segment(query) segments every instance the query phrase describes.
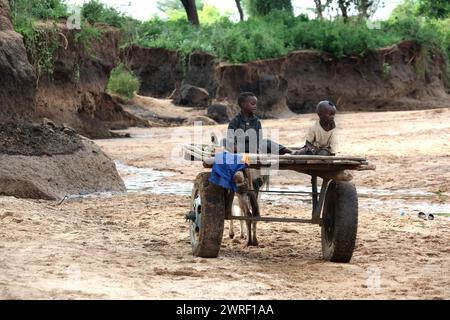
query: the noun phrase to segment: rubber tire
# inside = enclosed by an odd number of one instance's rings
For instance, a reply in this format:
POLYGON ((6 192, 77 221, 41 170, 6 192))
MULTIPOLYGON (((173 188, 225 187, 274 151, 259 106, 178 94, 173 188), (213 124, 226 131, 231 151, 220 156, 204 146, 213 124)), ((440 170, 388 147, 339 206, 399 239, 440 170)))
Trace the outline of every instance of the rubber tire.
POLYGON ((352 183, 346 182, 340 182, 332 181, 327 189, 322 216, 322 224, 321 233, 323 258, 328 261, 335 262, 348 263, 351 259, 355 246, 357 233, 358 217, 358 201, 356 189, 352 183), (329 227, 333 228, 327 232, 329 227))
POLYGON ((198 257, 209 258, 214 258, 218 256, 222 241, 224 228, 225 208, 225 189, 219 186, 213 184, 208 181, 210 175, 209 171, 198 174, 195 180, 191 200, 192 204, 197 194, 199 194, 201 199, 201 223, 198 234, 198 241, 191 241, 193 255, 198 257))

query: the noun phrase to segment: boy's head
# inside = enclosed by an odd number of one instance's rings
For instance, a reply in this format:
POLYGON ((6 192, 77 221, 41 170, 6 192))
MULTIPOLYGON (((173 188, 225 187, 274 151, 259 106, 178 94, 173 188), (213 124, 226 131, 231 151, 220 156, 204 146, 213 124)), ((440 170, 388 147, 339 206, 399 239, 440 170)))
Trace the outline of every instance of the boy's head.
POLYGON ((257 107, 257 98, 254 93, 248 92, 244 92, 239 95, 238 100, 238 104, 243 112, 247 113, 249 115, 253 115, 256 113, 257 107))
POLYGON ((327 100, 325 100, 318 103, 316 110, 321 122, 328 125, 332 125, 334 128, 334 117, 336 113, 336 106, 331 102, 327 100))

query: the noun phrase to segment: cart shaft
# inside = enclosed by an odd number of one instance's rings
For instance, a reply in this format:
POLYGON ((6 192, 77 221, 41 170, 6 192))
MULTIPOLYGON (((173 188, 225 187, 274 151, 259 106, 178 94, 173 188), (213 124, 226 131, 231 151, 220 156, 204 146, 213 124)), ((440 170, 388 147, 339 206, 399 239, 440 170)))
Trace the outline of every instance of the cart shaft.
POLYGON ((239 220, 252 221, 279 222, 300 223, 305 223, 320 224, 320 221, 314 221, 310 219, 290 218, 270 217, 252 217, 236 216, 232 216, 225 219, 228 220, 239 220))

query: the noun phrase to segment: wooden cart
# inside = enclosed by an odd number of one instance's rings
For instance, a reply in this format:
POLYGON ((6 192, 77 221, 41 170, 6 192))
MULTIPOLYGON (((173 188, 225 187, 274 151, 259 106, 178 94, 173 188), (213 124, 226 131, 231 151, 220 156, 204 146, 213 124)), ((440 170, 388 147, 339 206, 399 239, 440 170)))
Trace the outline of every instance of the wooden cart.
MULTIPOLYGON (((324 260, 336 262, 350 262, 354 249, 357 231, 358 211, 358 199, 355 185, 349 181, 353 178, 349 171, 374 170, 374 166, 370 165, 364 158, 350 157, 294 155, 284 155, 248 154, 250 162, 245 170, 276 166, 278 170, 290 170, 306 174, 311 176, 311 188, 312 204, 311 219, 288 218, 260 216, 232 216, 231 211, 234 195, 232 191, 226 190, 207 181, 211 172, 200 172, 195 180, 191 200, 190 210, 186 216, 190 224, 190 238, 194 256, 205 257, 217 257, 221 246, 224 228, 224 220, 230 219, 252 221, 303 223, 318 224, 321 228, 322 251, 324 260), (323 179, 318 193, 318 178, 323 179)), ((191 145, 183 146, 184 159, 192 161, 201 161, 206 168, 211 168, 214 161, 214 151, 207 145, 191 145)), ((259 192, 284 193, 279 191, 255 190, 253 184, 248 180, 249 192, 253 193, 259 192)), ((258 201, 252 201, 252 211, 259 210, 258 201)), ((258 199, 254 193, 251 199, 258 199)))

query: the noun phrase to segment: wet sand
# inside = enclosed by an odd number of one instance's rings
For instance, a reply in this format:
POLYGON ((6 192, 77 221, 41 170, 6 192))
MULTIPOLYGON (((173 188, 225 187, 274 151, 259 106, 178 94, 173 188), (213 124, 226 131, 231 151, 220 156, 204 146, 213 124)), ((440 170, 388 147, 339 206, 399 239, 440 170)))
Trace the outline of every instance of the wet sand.
MULTIPOLYGON (((285 299, 450 299, 450 217, 437 215, 433 221, 418 219, 417 211, 448 208, 450 185, 450 109, 424 111, 340 114, 337 119, 340 136, 340 149, 342 154, 365 156, 378 167, 376 171, 355 172, 354 182, 366 194, 359 199, 359 222, 357 242, 352 261, 346 265, 327 262, 321 260, 320 228, 315 225, 276 223, 258 223, 259 247, 245 247, 245 239, 229 239, 227 222, 219 258, 213 259, 194 258, 191 253, 187 223, 183 218, 190 205, 189 196, 133 192, 126 195, 74 199, 58 202, 0 197, 0 299, 285 299), (425 198, 385 195, 368 196, 371 189, 408 194, 411 190, 429 193, 425 198)), ((167 171, 173 175, 161 178, 164 183, 190 183, 203 168, 170 155, 193 129, 176 128, 130 129, 133 139, 97 140, 98 144, 110 157, 130 166, 167 171)), ((278 140, 289 146, 301 146, 303 134, 313 119, 314 115, 305 115, 295 118, 263 121, 265 129, 280 128, 278 140)), ((262 202, 262 214, 271 216, 310 217, 310 203, 288 202, 267 199, 262 202)), ((297 188, 308 186, 310 177, 295 173, 282 172, 271 179, 273 185, 297 188)), ((121 171, 126 181, 133 173, 121 171)), ((223 131, 225 126, 207 127, 223 131)))

